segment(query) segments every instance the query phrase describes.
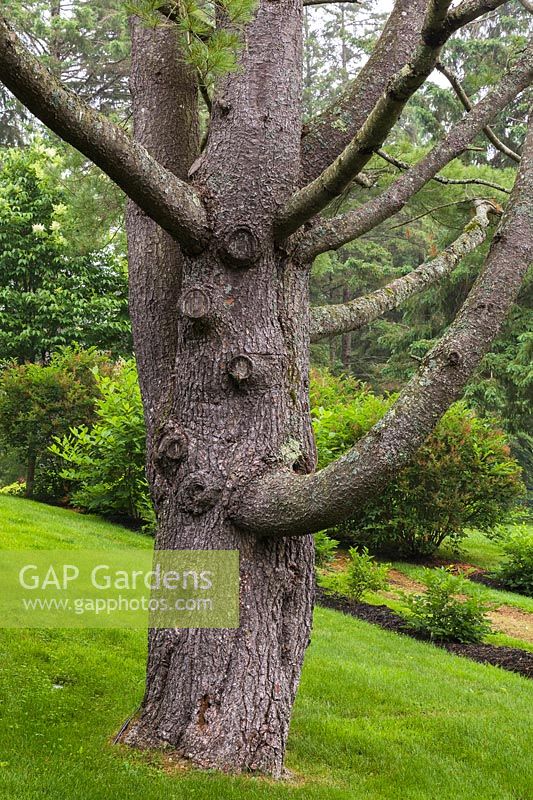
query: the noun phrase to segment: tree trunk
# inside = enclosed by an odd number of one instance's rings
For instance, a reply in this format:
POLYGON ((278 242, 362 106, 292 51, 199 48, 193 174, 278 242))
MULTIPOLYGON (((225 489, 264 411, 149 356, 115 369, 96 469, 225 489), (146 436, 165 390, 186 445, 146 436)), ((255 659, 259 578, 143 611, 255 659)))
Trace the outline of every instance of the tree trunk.
POLYGON ((309 421, 307 364, 300 338, 309 329, 302 293, 306 291, 307 276, 273 256, 273 248, 252 269, 236 271, 214 252, 185 262, 183 272, 184 297, 198 300, 195 313, 208 296, 213 310, 204 318, 176 318, 179 334, 176 365, 154 432, 148 471, 158 515, 157 548, 162 549, 238 549, 240 554, 240 627, 236 630, 159 630, 151 633, 146 693, 141 717, 127 733, 125 741, 144 747, 168 742, 181 754, 204 766, 281 773, 290 716, 310 629, 313 591, 313 549, 311 536, 271 541, 240 532, 227 518, 232 488, 278 463, 306 473, 314 466, 314 449, 309 421), (201 275, 204 295, 186 286, 195 284, 201 275))
POLYGON ((26 486, 25 497, 32 499, 34 492, 35 475, 36 465, 36 454, 32 449, 28 455, 26 477, 26 486))
MULTIPOLYGON (((243 66, 222 83, 214 99, 207 147, 188 172, 203 187, 215 234, 208 249, 197 257, 179 255, 163 233, 133 207, 128 218, 134 335, 148 426, 148 474, 158 518, 157 549, 237 549, 240 554, 240 627, 235 630, 155 630, 150 633, 146 692, 140 717, 126 730, 123 741, 142 747, 168 744, 201 766, 235 770, 258 770, 280 776, 292 707, 310 631, 314 581, 312 536, 271 541, 243 533, 228 519, 233 489, 276 465, 290 465, 296 472, 310 472, 316 465, 308 402, 308 271, 293 263, 274 244, 271 219, 297 183, 300 144, 301 12, 296 3, 281 16, 273 4, 263 4, 248 29, 243 66), (162 328, 165 336, 153 337, 153 328, 162 328)), ((135 57, 135 38, 165 34, 135 31, 133 81, 136 134, 153 151, 169 128, 160 116, 161 99, 153 86, 154 67, 135 57)), ((158 43, 161 73, 156 80, 165 81, 163 42, 158 43)))
MULTIPOLYGON (((350 372, 351 362, 351 332, 346 332, 341 337, 341 361, 344 372, 350 372)), ((349 287, 347 285, 343 287, 342 303, 347 303, 351 298, 349 287)))

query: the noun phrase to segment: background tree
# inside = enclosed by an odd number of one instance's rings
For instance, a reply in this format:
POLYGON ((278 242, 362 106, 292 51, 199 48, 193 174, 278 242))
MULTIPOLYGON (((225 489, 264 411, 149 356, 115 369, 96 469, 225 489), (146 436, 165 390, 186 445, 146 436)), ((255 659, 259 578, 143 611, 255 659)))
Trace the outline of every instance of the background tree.
POLYGON ((38 140, 33 146, 20 149, 9 149, 0 154, 0 359, 4 361, 15 358, 19 363, 39 361, 46 362, 58 347, 75 343, 86 347, 95 346, 117 355, 132 352, 127 305, 127 281, 125 261, 110 246, 100 251, 78 252, 77 232, 78 224, 67 194, 61 186, 64 163, 57 151, 38 140))
POLYGON ((0 21, 0 78, 34 114, 99 166, 128 194, 130 308, 147 428, 148 477, 158 516, 157 548, 239 549, 241 578, 241 616, 238 630, 155 630, 150 633, 146 691, 142 711, 122 736, 135 746, 169 745, 202 766, 281 773, 289 720, 310 629, 313 592, 313 531, 345 520, 411 458, 448 406, 457 399, 494 338, 515 298, 533 252, 531 213, 525 201, 533 187, 533 131, 524 145, 519 175, 481 274, 457 316, 386 415, 346 454, 316 473, 308 394, 308 339, 354 330, 442 277, 486 237, 494 203, 476 203, 475 216, 442 255, 360 302, 309 310, 309 272, 314 257, 360 237, 392 215, 470 145, 475 137, 533 78, 532 50, 522 53, 499 83, 419 161, 374 198, 343 214, 331 210, 381 147, 409 100, 431 72, 452 33, 502 4, 499 0, 465 0, 452 8, 449 0, 398 0, 366 64, 332 103, 302 129, 302 5, 298 0, 260 1, 255 8, 226 0, 211 20, 197 6, 167 9, 160 25, 153 25, 160 3, 145 2, 141 11, 148 25, 132 18, 132 98, 134 138, 66 90, 27 50, 6 22, 0 21), (199 135, 199 88, 212 112, 202 150, 199 135), (228 73, 234 55, 238 68, 228 73))

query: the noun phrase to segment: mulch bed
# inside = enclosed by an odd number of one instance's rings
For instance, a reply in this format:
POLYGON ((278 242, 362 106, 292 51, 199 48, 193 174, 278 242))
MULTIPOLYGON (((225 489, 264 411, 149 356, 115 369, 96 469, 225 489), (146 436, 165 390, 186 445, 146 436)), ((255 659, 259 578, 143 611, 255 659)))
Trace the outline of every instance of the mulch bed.
MULTIPOLYGON (((466 577, 471 581, 482 584, 490 588, 501 590, 506 590, 506 588, 501 582, 496 579, 491 577, 484 570, 478 570, 480 571, 470 572, 466 577)), ((514 590, 517 593, 521 593, 514 590)))
MULTIPOLYGON (((404 618, 384 605, 374 605, 353 601, 343 595, 325 592, 322 588, 317 586, 315 598, 317 604, 324 607, 333 609, 379 626, 384 629, 405 635, 423 641, 429 641, 428 637, 409 628, 404 618)), ((441 647, 454 654, 482 663, 487 663, 522 675, 528 678, 533 678, 533 653, 516 648, 484 644, 467 644, 443 642, 431 640, 434 645, 441 647)))

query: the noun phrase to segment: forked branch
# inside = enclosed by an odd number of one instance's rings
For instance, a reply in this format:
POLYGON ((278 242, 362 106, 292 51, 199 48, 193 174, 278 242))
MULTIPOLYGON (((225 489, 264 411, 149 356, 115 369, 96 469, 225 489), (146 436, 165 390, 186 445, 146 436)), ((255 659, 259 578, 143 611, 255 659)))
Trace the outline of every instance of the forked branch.
POLYGON ((322 220, 303 237, 295 254, 300 260, 310 262, 320 253, 335 249, 367 232, 402 209, 406 202, 452 160, 462 153, 488 121, 533 80, 533 46, 530 46, 522 58, 493 91, 482 100, 458 123, 453 127, 445 138, 414 166, 403 174, 382 193, 355 210, 328 220, 322 220))
POLYGON ((192 251, 201 250, 208 238, 209 233, 205 211, 199 195, 186 183, 164 168, 139 144, 131 140, 125 131, 83 102, 72 92, 63 86, 24 46, 4 18, 0 16, 0 79, 13 94, 37 117, 55 133, 72 145, 102 169, 143 211, 178 240, 185 249, 192 251))
POLYGON ((469 221, 462 234, 437 257, 424 263, 409 273, 392 281, 380 289, 347 303, 316 307, 311 310, 311 341, 317 341, 326 336, 345 333, 358 329, 378 318, 384 313, 397 307, 413 295, 421 292, 451 273, 464 256, 471 252, 485 240, 489 224, 489 214, 497 212, 497 208, 491 201, 479 200, 475 202, 476 212, 474 218, 469 221))
MULTIPOLYGON (((444 65, 439 62, 436 67, 447 79, 464 107, 469 112, 472 108, 472 104, 462 85, 456 75, 444 65)), ((495 148, 511 159, 518 163, 520 160, 520 156, 499 139, 490 126, 484 126, 483 132, 495 148)))
POLYGON ((329 466, 313 475, 302 476, 286 469, 262 475, 252 481, 236 499, 232 517, 238 525, 254 534, 269 537, 308 534, 337 524, 350 517, 368 498, 382 489, 398 470, 407 464, 447 408, 460 397, 468 380, 490 347, 515 299, 528 267, 533 259, 533 216, 530 199, 533 194, 533 125, 530 125, 515 186, 482 271, 456 319, 439 342, 425 358, 419 371, 402 392, 398 400, 381 421, 347 453, 329 466))
POLYGON ((441 32, 451 0, 430 0, 421 35, 422 39, 411 61, 402 68, 389 83, 361 128, 339 156, 314 180, 294 194, 281 211, 275 223, 276 236, 280 240, 286 238, 310 218, 325 208, 334 199, 342 193, 381 145, 398 119, 408 100, 426 79, 435 66, 443 41, 441 32))

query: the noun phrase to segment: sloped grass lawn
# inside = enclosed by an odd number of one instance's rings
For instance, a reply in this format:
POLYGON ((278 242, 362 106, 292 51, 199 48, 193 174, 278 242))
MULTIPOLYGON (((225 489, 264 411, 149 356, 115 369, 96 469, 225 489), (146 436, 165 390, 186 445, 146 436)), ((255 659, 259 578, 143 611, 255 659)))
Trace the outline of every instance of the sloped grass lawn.
MULTIPOLYGON (((533 797, 533 683, 519 676, 448 655, 430 645, 399 636, 329 610, 318 608, 293 720, 287 764, 293 775, 290 781, 276 783, 260 777, 235 777, 190 770, 171 770, 159 753, 149 756, 111 745, 109 739, 142 698, 145 649, 145 633, 132 631, 0 630, 0 797, 4 800, 182 800, 265 798, 400 800, 527 800, 533 797)), ((47 547, 75 546, 74 534, 90 539, 93 521, 68 512, 38 506, 47 547)), ((18 531, 25 548, 40 530, 24 531, 24 519, 33 517, 33 506, 22 500, 0 498, 0 544, 14 548, 18 531)), ((122 546, 134 534, 104 523, 93 528, 95 536, 109 536, 110 545, 122 546)))

